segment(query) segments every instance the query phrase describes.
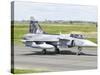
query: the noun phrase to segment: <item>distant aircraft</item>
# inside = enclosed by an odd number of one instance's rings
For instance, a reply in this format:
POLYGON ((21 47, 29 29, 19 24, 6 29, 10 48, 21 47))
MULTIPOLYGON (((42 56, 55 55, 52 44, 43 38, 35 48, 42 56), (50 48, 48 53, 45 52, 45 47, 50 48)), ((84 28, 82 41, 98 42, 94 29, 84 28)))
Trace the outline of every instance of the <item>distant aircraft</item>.
POLYGON ((60 52, 60 47, 67 48, 77 47, 78 50, 76 54, 79 55, 80 55, 80 53, 82 49, 82 47, 91 47, 96 46, 98 45, 88 40, 84 39, 83 35, 79 34, 49 34, 44 32, 38 23, 38 21, 35 21, 33 18, 30 22, 29 33, 25 34, 22 40, 21 40, 25 45, 25 46, 29 47, 42 49, 42 53, 45 54, 47 53, 47 49, 54 49, 55 51, 55 53, 59 54, 60 52))

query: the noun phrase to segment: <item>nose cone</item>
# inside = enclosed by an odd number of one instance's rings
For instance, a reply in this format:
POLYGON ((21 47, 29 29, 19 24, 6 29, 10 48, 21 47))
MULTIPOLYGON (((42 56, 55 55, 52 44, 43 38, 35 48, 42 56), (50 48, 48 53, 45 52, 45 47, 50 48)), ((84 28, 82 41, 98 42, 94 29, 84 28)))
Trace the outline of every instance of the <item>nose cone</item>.
POLYGON ((83 40, 84 44, 83 42, 83 46, 85 46, 96 47, 98 45, 96 44, 95 43, 88 40, 83 40))
POLYGON ((75 41, 75 45, 77 46, 81 46, 90 47, 96 47, 98 45, 93 42, 88 40, 83 39, 79 39, 75 41))

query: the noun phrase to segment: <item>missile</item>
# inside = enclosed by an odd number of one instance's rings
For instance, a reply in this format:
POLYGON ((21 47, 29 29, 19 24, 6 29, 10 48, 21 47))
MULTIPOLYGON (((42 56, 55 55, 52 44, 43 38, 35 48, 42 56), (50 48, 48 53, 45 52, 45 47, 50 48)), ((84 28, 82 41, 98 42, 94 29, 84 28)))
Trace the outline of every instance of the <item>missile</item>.
POLYGON ((32 47, 36 48, 47 49, 53 49, 55 47, 52 45, 44 43, 42 44, 37 44, 33 42, 32 47))
POLYGON ((44 44, 39 44, 39 47, 45 49, 50 49, 54 48, 54 46, 49 44, 43 43, 44 44))

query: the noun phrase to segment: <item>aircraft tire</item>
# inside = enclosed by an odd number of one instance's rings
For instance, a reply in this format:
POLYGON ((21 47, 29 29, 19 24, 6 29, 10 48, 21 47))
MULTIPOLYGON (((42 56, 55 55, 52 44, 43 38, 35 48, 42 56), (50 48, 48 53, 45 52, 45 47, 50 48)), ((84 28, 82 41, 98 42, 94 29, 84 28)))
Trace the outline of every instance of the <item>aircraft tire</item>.
POLYGON ((56 54, 60 54, 60 52, 59 48, 55 48, 55 52, 56 54))
POLYGON ((47 53, 46 49, 43 49, 42 52, 43 56, 44 55, 47 53))

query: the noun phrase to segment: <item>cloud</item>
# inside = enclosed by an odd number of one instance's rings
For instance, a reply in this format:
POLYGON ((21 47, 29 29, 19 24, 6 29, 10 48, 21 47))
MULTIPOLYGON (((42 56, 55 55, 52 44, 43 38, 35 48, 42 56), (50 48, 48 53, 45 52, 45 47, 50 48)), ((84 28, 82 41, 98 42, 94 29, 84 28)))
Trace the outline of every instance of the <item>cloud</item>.
POLYGON ((59 4, 55 4, 43 3, 23 2, 15 2, 15 20, 24 20, 22 19, 27 20, 31 17, 29 16, 36 16, 34 17, 38 20, 43 20, 47 19, 52 20, 76 20, 91 21, 97 21, 97 7, 95 6, 85 6, 75 5, 59 4))

